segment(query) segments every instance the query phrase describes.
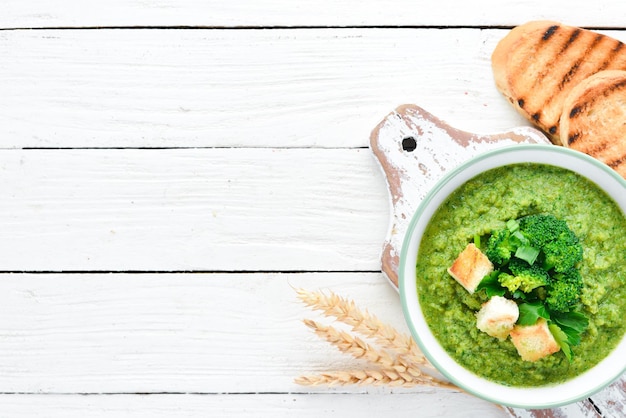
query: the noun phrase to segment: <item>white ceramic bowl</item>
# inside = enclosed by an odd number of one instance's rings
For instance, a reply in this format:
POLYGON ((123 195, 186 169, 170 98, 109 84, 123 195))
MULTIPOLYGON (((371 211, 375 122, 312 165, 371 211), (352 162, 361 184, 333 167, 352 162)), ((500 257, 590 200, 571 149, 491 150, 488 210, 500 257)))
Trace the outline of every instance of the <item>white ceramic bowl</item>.
POLYGON ((550 145, 515 145, 485 153, 476 157, 447 173, 429 193, 421 203, 413 217, 404 239, 399 270, 399 287, 405 318, 414 338, 432 364, 453 383, 470 393, 487 400, 512 407, 536 409, 557 407, 583 399, 600 390, 622 375, 626 369, 626 338, 622 339, 617 348, 607 357, 594 367, 580 376, 560 384, 532 388, 510 387, 495 383, 474 374, 455 362, 439 344, 426 323, 419 304, 416 286, 416 261, 421 239, 430 219, 443 201, 455 190, 470 179, 487 170, 506 165, 526 162, 547 164, 568 169, 584 176, 598 185, 617 202, 622 210, 626 214, 626 182, 614 170, 585 154, 562 147, 550 145))

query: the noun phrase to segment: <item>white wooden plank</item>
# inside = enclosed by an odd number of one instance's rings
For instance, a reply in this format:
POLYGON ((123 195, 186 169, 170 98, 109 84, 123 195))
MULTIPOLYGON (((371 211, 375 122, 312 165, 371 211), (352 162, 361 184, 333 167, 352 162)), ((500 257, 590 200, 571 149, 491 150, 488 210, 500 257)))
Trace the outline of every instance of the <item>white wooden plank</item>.
POLYGON ((388 201, 384 180, 369 149, 168 149, 162 150, 108 149, 104 150, 0 150, 0 193, 3 197, 0 213, 2 224, 0 232, 0 271, 146 271, 183 271, 371 270, 380 270, 379 255, 388 223, 388 201))
MULTIPOLYGON (((495 88, 490 63, 490 56, 496 44, 505 34, 506 30, 358 29, 323 29, 315 30, 101 30, 0 31, 0 79, 0 131, 3 147, 149 147, 196 146, 353 147, 366 146, 370 132, 383 117, 400 104, 415 103, 458 128, 483 133, 499 132, 528 123, 519 116, 495 88)), ((626 41, 626 31, 613 31, 614 35, 626 41)))
POLYGON ((315 26, 338 25, 343 26, 366 25, 469 25, 490 26, 513 25, 536 19, 560 19, 572 24, 592 26, 624 26, 623 3, 618 0, 603 1, 591 8, 588 1, 576 0, 558 0, 554 1, 522 0, 509 1, 485 0, 459 3, 455 0, 442 0, 435 2, 400 0, 387 1, 383 3, 372 0, 346 0, 342 1, 322 0, 241 0, 233 2, 225 2, 217 0, 111 0, 106 2, 71 0, 4 0, 0 17, 0 27, 100 26, 175 25, 232 26, 315 26))
MULTIPOLYGON (((381 275, 372 273, 316 274, 271 274, 0 274, 0 305, 3 313, 0 317, 0 392, 57 393, 237 393, 276 392, 351 393, 368 392, 367 388, 353 387, 330 389, 320 387, 313 389, 296 385, 292 380, 303 373, 312 373, 362 365, 318 338, 300 321, 306 317, 324 321, 322 316, 306 307, 297 299, 294 288, 332 290, 349 298, 404 332, 408 332, 404 323, 398 295, 381 275)), ((429 389, 417 388, 404 393, 433 392, 429 389)), ((368 389, 375 394, 380 389, 368 389)))
POLYGON ((391 413, 395 418, 465 417, 470 416, 490 418, 507 416, 497 407, 458 393, 426 393, 417 394, 317 394, 312 396, 300 394, 256 394, 228 395, 224 394, 204 395, 118 395, 114 396, 50 395, 0 395, 0 414, 5 416, 65 418, 108 417, 158 418, 163 417, 218 417, 222 418, 241 417, 269 418, 298 417, 306 418, 331 417, 343 418, 361 416, 365 417, 384 416, 391 413))
POLYGON ((605 412, 604 416, 609 417, 622 417, 626 416, 626 374, 611 385, 609 387, 593 397, 594 404, 602 411, 605 412))
MULTIPOLYGON (((234 416, 248 410, 249 404, 258 403, 261 416, 310 410, 310 414, 325 412, 331 407, 338 412, 378 402, 385 396, 380 408, 404 407, 413 412, 424 407, 420 416, 467 416, 468 411, 482 412, 491 416, 504 416, 503 411, 489 404, 457 391, 420 388, 405 389, 364 387, 308 388, 295 385, 292 380, 300 374, 362 367, 361 363, 352 360, 312 334, 300 321, 305 318, 329 321, 298 302, 293 288, 332 291, 354 300, 358 305, 404 333, 408 332, 403 320, 398 295, 380 274, 273 274, 24 274, 0 275, 0 304, 3 308, 0 324, 0 388, 0 414, 21 408, 27 416, 45 410, 52 403, 51 417, 65 410, 71 415, 84 413, 86 408, 93 413, 170 413, 174 404, 192 414, 199 408, 234 416), (153 393, 157 396, 122 396, 126 393, 153 393), (213 398, 185 394, 211 394, 213 398), (278 406, 287 403, 285 412, 278 406), (168 392, 173 396, 158 396, 168 392), (105 394, 110 396, 83 396, 105 394)), ((578 404, 559 409, 571 417, 590 416, 578 404)), ((515 416, 536 416, 519 410, 515 416)))

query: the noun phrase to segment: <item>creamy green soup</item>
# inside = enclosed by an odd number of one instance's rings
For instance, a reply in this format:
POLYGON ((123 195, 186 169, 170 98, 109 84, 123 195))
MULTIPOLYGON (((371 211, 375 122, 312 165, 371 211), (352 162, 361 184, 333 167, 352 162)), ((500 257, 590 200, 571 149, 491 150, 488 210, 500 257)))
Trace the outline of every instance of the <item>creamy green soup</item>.
POLYGON ((465 367, 479 375, 496 382, 513 386, 538 386, 564 381, 575 377, 596 364, 614 349, 624 334, 626 326, 626 219, 617 204, 593 183, 568 170, 543 164, 515 164, 488 171, 472 179, 459 188, 441 205, 427 227, 421 243, 417 261, 417 289, 422 310, 433 333, 449 354, 465 367), (582 336, 580 345, 572 347, 574 355, 571 364, 561 351, 535 362, 522 361, 510 339, 500 341, 476 329, 476 313, 487 299, 483 291, 470 294, 447 273, 447 269, 475 235, 485 235, 494 230, 504 228, 506 221, 537 213, 548 213, 566 221, 579 238, 584 248, 583 260, 579 267, 584 283, 581 300, 582 310, 589 318, 590 324, 582 336))

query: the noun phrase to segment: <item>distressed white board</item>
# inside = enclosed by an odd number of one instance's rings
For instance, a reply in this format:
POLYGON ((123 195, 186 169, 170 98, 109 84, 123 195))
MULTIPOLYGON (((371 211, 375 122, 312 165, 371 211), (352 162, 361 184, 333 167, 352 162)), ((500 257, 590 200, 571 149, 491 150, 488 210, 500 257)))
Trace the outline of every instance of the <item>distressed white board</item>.
MULTIPOLYGON (((293 380, 301 374, 361 367, 360 363, 323 341, 301 322, 305 317, 330 323, 322 314, 307 307, 297 298, 295 289, 331 291, 350 299, 402 332, 407 333, 397 293, 391 289, 379 273, 149 274, 0 274, 0 302, 3 312, 0 318, 0 392, 5 393, 226 393, 377 393, 382 389, 369 387, 312 388, 296 385, 293 380)), ((420 387, 400 393, 432 393, 433 389, 420 387)))
POLYGON ((623 27, 623 3, 619 0, 605 0, 590 7, 589 2, 580 0, 566 1, 517 0, 504 2, 495 0, 460 2, 453 0, 442 0, 435 2, 396 0, 382 2, 371 0, 346 0, 342 1, 324 0, 240 0, 232 2, 212 0, 111 0, 106 2, 71 0, 4 0, 0 15, 0 27, 16 28, 63 26, 231 26, 302 26, 409 25, 446 26, 450 25, 471 26, 495 26, 519 24, 531 19, 564 19, 578 25, 607 27, 612 26, 623 27))
MULTIPOLYGON (((392 109, 403 103, 417 103, 459 129, 479 133, 493 133, 528 124, 495 88, 490 61, 491 52, 507 30, 447 29, 378 29, 242 30, 70 30, 0 31, 0 56, 11 58, 0 60, 0 120, 3 147, 326 147, 367 147, 370 130, 392 109)), ((626 42, 626 30, 611 33, 626 42)))
POLYGON ((11 58, 0 60, 0 120, 3 147, 367 147, 370 130, 392 109, 403 103, 418 103, 460 129, 488 133, 526 124, 496 89, 490 67, 490 53, 506 30, 451 29, 447 30, 419 29, 216 30, 174 30, 74 30, 0 31, 0 56, 11 58))
POLYGON ((472 416, 488 418, 498 418, 507 417, 496 407, 458 393, 431 393, 392 394, 388 393, 366 394, 340 394, 336 393, 316 394, 233 394, 121 395, 86 396, 82 395, 28 395, 0 396, 0 414, 27 418, 44 416, 52 418, 117 417, 147 418, 196 417, 218 417, 222 418, 243 417, 268 418, 298 417, 307 418, 330 417, 342 418, 360 416, 368 417, 390 414, 398 418, 414 418, 461 417, 472 416))
MULTIPOLYGON (((294 411, 311 408, 311 414, 325 412, 332 404, 337 412, 360 407, 356 403, 378 402, 386 396, 383 406, 392 410, 400 406, 427 416, 466 417, 469 410, 488 417, 506 416, 505 412, 486 402, 456 391, 425 388, 400 389, 365 387, 302 387, 293 383, 293 379, 303 373, 350 369, 361 365, 314 335, 300 320, 310 318, 341 326, 306 307, 296 299, 295 288, 333 292, 353 300, 359 306, 404 333, 409 333, 403 320, 398 295, 379 273, 220 274, 0 274, 0 303, 4 312, 0 317, 0 393, 0 413, 9 416, 20 409, 27 416, 42 411, 60 417, 63 410, 73 417, 90 408, 95 413, 114 413, 125 410, 133 416, 149 412, 168 414, 174 406, 194 415, 199 407, 234 415, 244 414, 248 404, 259 403, 261 415, 284 412, 274 410, 281 401, 297 399, 294 411), (221 395, 213 398, 184 396, 189 393, 221 395), (134 393, 163 394, 158 396, 128 396, 134 393)), ((580 403, 559 409, 566 417, 593 417, 580 403)), ((606 395, 611 391, 593 397, 601 408, 608 407, 606 395)), ((516 416, 537 417, 520 410, 515 410, 516 416)))
POLYGON ((320 271, 379 270, 378 258, 387 222, 388 210, 383 179, 369 150, 365 149, 218 149, 0 150, 0 193, 3 197, 0 213, 2 224, 0 231, 0 271, 285 271, 320 271))

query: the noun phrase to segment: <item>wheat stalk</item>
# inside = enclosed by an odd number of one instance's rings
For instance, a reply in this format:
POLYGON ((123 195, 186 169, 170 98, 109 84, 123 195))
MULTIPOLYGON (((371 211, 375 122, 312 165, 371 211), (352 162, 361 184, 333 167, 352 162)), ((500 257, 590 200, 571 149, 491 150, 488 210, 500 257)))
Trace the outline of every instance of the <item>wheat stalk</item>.
POLYGON ((378 350, 361 339, 346 332, 337 329, 331 326, 326 326, 310 319, 306 319, 302 321, 318 335, 337 347, 343 352, 347 353, 358 359, 364 359, 372 363, 380 365, 384 367, 393 367, 396 363, 389 354, 378 350))
POLYGON ((314 292, 301 289, 296 289, 297 295, 306 305, 316 310, 322 311, 326 316, 330 316, 352 327, 352 330, 373 339, 383 346, 393 351, 410 363, 415 364, 435 370, 425 357, 413 339, 409 336, 401 333, 392 327, 385 324, 369 312, 360 310, 353 301, 340 297, 332 292, 328 295, 321 292, 314 292))
POLYGON ((458 389, 457 387, 423 372, 421 368, 424 367, 435 370, 421 352, 411 337, 400 333, 392 327, 383 323, 374 316, 357 308, 354 302, 343 298, 331 292, 327 295, 320 292, 312 292, 301 289, 296 289, 299 298, 308 306, 321 311, 326 315, 352 327, 352 330, 378 343, 384 349, 380 350, 358 337, 333 327, 306 318, 303 322, 319 336, 334 345, 341 351, 359 359, 366 360, 370 365, 374 365, 376 369, 325 372, 318 375, 301 376, 294 381, 300 385, 345 385, 349 384, 403 386, 425 385, 446 388, 458 389))
POLYGON ((357 359, 363 359, 374 365, 379 367, 379 370, 340 372, 325 373, 317 376, 309 376, 295 380, 301 384, 320 384, 325 382, 329 384, 364 384, 371 383, 379 385, 388 383, 390 386, 425 385, 449 388, 454 388, 454 386, 423 373, 417 365, 410 363, 395 353, 395 357, 383 350, 379 350, 368 344, 357 336, 353 336, 346 332, 306 318, 303 322, 319 336, 335 346, 341 351, 351 355, 357 359))
POLYGON ((310 386, 327 385, 331 386, 344 385, 370 385, 379 386, 381 385, 409 387, 417 386, 423 384, 414 379, 406 379, 400 375, 392 371, 382 370, 352 370, 346 371, 325 372, 318 375, 307 375, 298 377, 295 381, 299 385, 310 386))

